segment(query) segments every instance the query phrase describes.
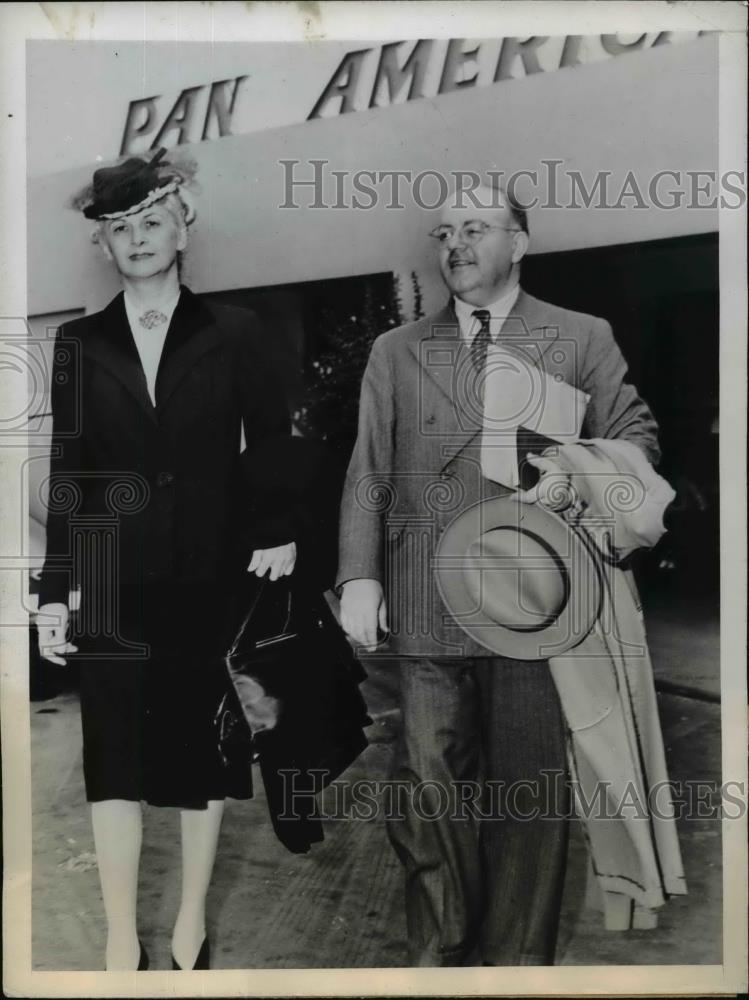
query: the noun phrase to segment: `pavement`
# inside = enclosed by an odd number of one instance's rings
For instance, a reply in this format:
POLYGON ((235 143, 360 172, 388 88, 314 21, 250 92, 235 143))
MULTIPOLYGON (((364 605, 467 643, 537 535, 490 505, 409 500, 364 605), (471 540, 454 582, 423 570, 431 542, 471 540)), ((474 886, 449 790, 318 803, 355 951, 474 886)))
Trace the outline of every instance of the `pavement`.
MULTIPOLYGON (((327 792, 323 799, 325 841, 306 855, 290 855, 273 836, 258 774, 255 800, 228 802, 209 903, 209 928, 213 968, 351 968, 396 967, 406 964, 401 868, 387 841, 382 818, 337 819, 341 801, 327 792)), ((32 955, 35 970, 101 970, 104 947, 104 923, 89 816, 84 797, 77 698, 73 689, 31 704, 33 789, 32 955)), ((558 965, 715 964, 722 963, 721 822, 716 818, 681 818, 679 830, 689 894, 669 900, 655 929, 623 932, 605 931, 601 915, 586 892, 587 855, 579 825, 573 821, 557 958, 558 965)), ((698 608, 688 606, 680 596, 665 597, 646 613, 670 777, 675 781, 720 781, 721 760, 717 615, 706 601, 698 608)), ((140 935, 151 956, 151 968, 169 968, 169 939, 179 897, 178 812, 147 808, 141 870, 140 935)), ((394 665, 386 661, 369 661, 365 694, 375 721, 369 732, 370 745, 346 775, 347 780, 385 778, 400 723, 394 665)))

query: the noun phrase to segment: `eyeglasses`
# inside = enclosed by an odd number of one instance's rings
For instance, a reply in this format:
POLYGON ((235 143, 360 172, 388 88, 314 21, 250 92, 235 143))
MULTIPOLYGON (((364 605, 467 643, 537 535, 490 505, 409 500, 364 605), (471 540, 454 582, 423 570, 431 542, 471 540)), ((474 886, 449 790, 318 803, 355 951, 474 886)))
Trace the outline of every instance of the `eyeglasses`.
MULTIPOLYGON (((485 237, 490 230, 501 230, 509 232, 520 232, 518 227, 494 226, 478 221, 464 223, 457 232, 460 242, 471 246, 476 244, 485 237)), ((455 227, 445 224, 437 227, 428 234, 442 245, 448 243, 456 233, 455 227)))

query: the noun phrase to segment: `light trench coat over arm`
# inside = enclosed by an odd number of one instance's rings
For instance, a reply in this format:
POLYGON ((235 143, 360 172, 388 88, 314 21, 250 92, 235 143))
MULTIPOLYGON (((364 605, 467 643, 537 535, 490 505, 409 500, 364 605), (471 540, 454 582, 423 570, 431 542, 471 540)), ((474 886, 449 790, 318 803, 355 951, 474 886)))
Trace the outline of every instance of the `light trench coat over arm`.
POLYGON ((651 928, 657 925, 657 910, 670 896, 687 893, 643 615, 632 574, 612 562, 643 546, 652 547, 664 533, 663 513, 676 494, 653 470, 638 447, 629 442, 597 439, 559 448, 555 459, 588 505, 576 526, 590 541, 602 580, 603 602, 598 622, 584 641, 564 655, 548 660, 568 727, 568 756, 577 807, 586 835, 592 872, 608 929, 651 928))

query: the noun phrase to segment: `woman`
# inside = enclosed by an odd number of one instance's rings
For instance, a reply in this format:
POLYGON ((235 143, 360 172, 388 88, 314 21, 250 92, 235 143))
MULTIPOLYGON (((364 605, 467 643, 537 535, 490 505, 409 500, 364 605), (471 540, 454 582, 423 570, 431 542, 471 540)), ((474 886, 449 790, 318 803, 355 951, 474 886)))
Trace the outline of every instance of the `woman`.
POLYGON ((62 665, 80 640, 80 681, 84 772, 107 922, 106 969, 147 969, 149 961, 137 935, 136 899, 142 827, 141 802, 181 809, 182 896, 172 938, 173 968, 209 968, 204 912, 225 797, 251 795, 249 772, 242 788, 232 787, 217 750, 212 720, 226 683, 218 653, 224 595, 236 575, 246 569, 274 580, 292 571, 297 550, 282 517, 264 525, 243 485, 239 465, 241 433, 252 447, 271 435, 289 434, 288 413, 279 387, 263 361, 263 349, 252 313, 206 303, 179 284, 178 263, 194 213, 183 175, 164 161, 162 149, 151 160, 136 158, 96 171, 82 214, 95 222, 94 238, 120 275, 124 290, 102 311, 65 325, 57 337, 52 387, 53 433, 46 557, 40 590, 39 637, 41 654, 62 665), (68 593, 77 586, 82 594, 75 635, 69 635, 68 593), (251 538, 249 550, 236 541, 251 538))

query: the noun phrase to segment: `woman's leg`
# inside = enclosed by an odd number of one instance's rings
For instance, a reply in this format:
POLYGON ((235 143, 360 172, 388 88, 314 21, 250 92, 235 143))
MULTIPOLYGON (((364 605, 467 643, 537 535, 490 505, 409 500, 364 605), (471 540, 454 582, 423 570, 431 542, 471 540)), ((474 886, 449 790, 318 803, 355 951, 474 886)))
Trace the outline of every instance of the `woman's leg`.
POLYGON ((140 802, 118 799, 92 803, 92 822, 97 860, 107 924, 106 967, 108 971, 137 969, 140 951, 137 930, 137 898, 138 874, 142 837, 142 813, 140 802))
POLYGON ((182 859, 182 886, 181 903, 172 939, 172 954, 182 970, 192 968, 205 935, 205 903, 213 869, 224 804, 222 800, 208 801, 207 809, 181 810, 182 859))

